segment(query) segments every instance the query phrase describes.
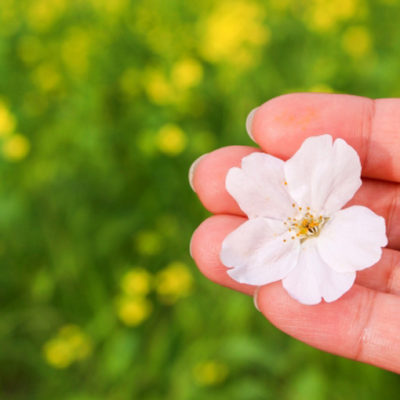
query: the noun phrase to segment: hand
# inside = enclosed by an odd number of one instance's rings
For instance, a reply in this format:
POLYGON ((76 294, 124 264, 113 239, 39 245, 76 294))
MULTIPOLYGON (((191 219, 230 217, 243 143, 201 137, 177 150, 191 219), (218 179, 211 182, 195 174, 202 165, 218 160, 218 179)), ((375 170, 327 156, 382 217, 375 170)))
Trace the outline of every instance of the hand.
POLYGON ((312 135, 331 134, 334 138, 341 137, 357 150, 362 164, 363 185, 349 204, 364 205, 385 218, 389 243, 380 261, 374 266, 358 273, 356 283, 342 298, 332 303, 322 303, 315 306, 305 306, 291 299, 279 281, 262 287, 256 291, 254 286, 240 284, 229 277, 219 258, 220 247, 224 238, 246 220, 243 213, 225 188, 225 177, 230 167, 239 166, 243 157, 261 149, 244 146, 233 146, 222 148, 206 155, 195 165, 192 181, 195 191, 205 207, 215 215, 203 222, 194 233, 191 244, 191 253, 201 272, 212 281, 249 295, 254 295, 259 308, 266 318, 281 330, 298 339, 320 349, 400 373, 400 147, 400 99, 381 99, 377 100, 347 95, 311 94, 291 94, 272 99, 256 110, 251 129, 255 142, 266 152, 286 160, 298 149, 305 138, 312 135))

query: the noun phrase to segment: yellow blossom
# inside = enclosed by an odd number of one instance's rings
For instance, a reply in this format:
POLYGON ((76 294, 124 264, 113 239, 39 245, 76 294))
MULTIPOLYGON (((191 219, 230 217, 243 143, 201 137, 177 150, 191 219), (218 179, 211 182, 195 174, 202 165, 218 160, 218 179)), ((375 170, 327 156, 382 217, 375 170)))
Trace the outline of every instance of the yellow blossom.
POLYGON ((48 341, 44 346, 43 350, 46 361, 51 365, 56 368, 65 368, 69 366, 73 361, 73 357, 71 347, 65 341, 58 338, 55 338, 48 341))
POLYGON ((65 368, 72 364, 73 362, 87 358, 91 354, 92 346, 90 339, 77 325, 64 325, 59 331, 57 335, 46 342, 43 347, 43 354, 47 362, 52 366, 56 368, 65 368))
POLYGON ((217 62, 226 61, 232 63, 237 63, 237 53, 242 54, 241 59, 245 53, 249 55, 249 49, 253 49, 267 43, 269 39, 270 33, 269 29, 263 24, 264 10, 261 6, 251 1, 242 1, 224 1, 218 2, 216 8, 205 22, 203 29, 204 33, 201 43, 201 52, 206 59, 212 62, 217 62))
POLYGON ((318 84, 311 86, 309 89, 310 92, 325 93, 333 93, 334 91, 331 87, 325 84, 318 84))
POLYGON ((67 34, 61 46, 61 53, 64 63, 71 72, 78 75, 84 75, 87 71, 89 64, 89 51, 91 42, 88 33, 82 29, 78 28, 71 28, 67 34))
POLYGON ((10 111, 4 102, 0 101, 0 136, 8 135, 14 131, 16 124, 16 120, 14 116, 10 111))
POLYGON ((152 276, 148 271, 143 268, 133 268, 126 272, 123 276, 121 280, 121 287, 125 294, 132 296, 144 296, 148 294, 151 288, 151 280, 152 276))
POLYGON ((126 10, 129 5, 129 0, 90 0, 90 1, 95 9, 106 17, 112 17, 119 16, 126 10))
POLYGON ((72 350, 73 356, 75 360, 81 360, 87 358, 90 354, 92 350, 91 342, 88 337, 81 329, 79 326, 70 324, 62 327, 59 332, 59 338, 65 340, 69 345, 72 350))
POLYGON ((33 80, 40 89, 47 92, 55 89, 59 86, 61 79, 60 75, 56 67, 51 63, 46 62, 39 65, 33 72, 33 80))
POLYGON ((306 22, 310 28, 319 31, 327 31, 335 29, 340 22, 347 20, 354 16, 356 12, 360 13, 362 8, 359 0, 312 0, 305 6, 305 14, 306 22))
POLYGON ((367 29, 363 26, 354 26, 347 29, 342 38, 342 45, 345 51, 351 56, 355 58, 358 58, 363 56, 370 52, 371 48, 371 37, 367 29))
POLYGON ((203 69, 201 64, 197 60, 190 58, 185 58, 180 60, 173 66, 171 74, 173 83, 176 87, 184 89, 189 88, 195 86, 199 84, 202 78, 203 74, 203 69))
POLYGON ((146 230, 147 231, 142 231, 138 233, 135 237, 136 247, 140 254, 145 255, 154 255, 159 253, 161 249, 161 236, 156 231, 146 230))
POLYGON ((161 105, 171 103, 173 100, 174 92, 173 88, 167 80, 165 76, 161 71, 157 70, 149 70, 145 73, 144 82, 144 88, 149 99, 153 102, 161 105))
POLYGON ((223 382, 226 378, 228 374, 228 368, 226 364, 214 360, 210 360, 205 362, 199 363, 194 367, 193 372, 194 377, 198 384, 205 386, 210 386, 219 384, 223 382))
POLYGON ((2 148, 3 153, 4 157, 10 161, 19 161, 27 156, 29 152, 30 148, 30 144, 27 138, 20 134, 14 134, 7 137, 3 143, 2 148))
POLYGON ((156 140, 157 146, 161 152, 171 156, 175 156, 179 154, 184 150, 186 146, 187 140, 186 136, 182 129, 178 126, 173 124, 167 124, 162 127, 158 132, 156 140))
POLYGON ((28 21, 29 25, 36 31, 42 32, 48 30, 55 22, 58 17, 62 14, 65 9, 66 5, 66 0, 33 0, 27 9, 28 21))
POLYGON ((150 301, 145 298, 141 297, 135 297, 123 296, 117 300, 117 312, 118 316, 123 323, 129 326, 136 326, 140 324, 150 316, 152 309, 152 305, 150 301))
POLYGON ((165 302, 166 304, 170 304, 174 303, 181 298, 188 296, 192 290, 193 282, 193 278, 186 264, 179 261, 174 261, 167 265, 167 267, 158 273, 156 277, 155 289, 161 301, 165 302))

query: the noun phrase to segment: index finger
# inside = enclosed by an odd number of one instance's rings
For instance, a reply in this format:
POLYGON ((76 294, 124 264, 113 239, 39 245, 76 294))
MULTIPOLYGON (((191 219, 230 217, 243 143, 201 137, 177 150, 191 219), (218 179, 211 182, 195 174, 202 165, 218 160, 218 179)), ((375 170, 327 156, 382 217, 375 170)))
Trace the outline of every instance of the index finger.
POLYGON ((268 101, 256 109, 252 114, 252 120, 247 122, 255 141, 267 152, 284 159, 290 157, 300 146, 304 139, 310 136, 329 133, 334 138, 342 138, 358 151, 363 168, 363 176, 378 179, 400 182, 400 158, 396 155, 400 154, 400 99, 379 99, 375 100, 364 97, 338 94, 296 93, 278 97, 268 101))

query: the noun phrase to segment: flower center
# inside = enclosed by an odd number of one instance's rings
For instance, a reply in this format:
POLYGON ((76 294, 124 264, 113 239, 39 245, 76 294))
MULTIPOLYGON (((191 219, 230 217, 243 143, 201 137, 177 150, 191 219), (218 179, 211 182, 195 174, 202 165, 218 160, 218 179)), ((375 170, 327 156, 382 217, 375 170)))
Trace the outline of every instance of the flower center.
MULTIPOLYGON (((305 214, 302 207, 298 207, 299 213, 297 217, 293 218, 290 217, 283 223, 288 227, 288 231, 292 233, 291 239, 300 238, 301 243, 309 238, 318 236, 322 228, 328 219, 328 217, 324 217, 321 215, 315 215, 311 213, 309 207, 306 208, 305 214)), ((297 207, 294 203, 292 207, 297 207)))

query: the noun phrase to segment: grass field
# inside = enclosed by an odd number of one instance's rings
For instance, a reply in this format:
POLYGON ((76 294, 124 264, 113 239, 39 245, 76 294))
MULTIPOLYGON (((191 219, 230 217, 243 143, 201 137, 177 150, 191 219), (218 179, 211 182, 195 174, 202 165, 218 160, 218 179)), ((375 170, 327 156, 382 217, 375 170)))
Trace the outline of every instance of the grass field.
POLYGON ((398 398, 400 380, 395 374, 319 352, 278 332, 253 308, 251 299, 214 285, 200 275, 189 255, 188 246, 192 231, 207 215, 189 187, 186 171, 198 155, 229 144, 251 144, 243 125, 248 111, 274 96, 295 91, 343 92, 372 97, 400 97, 400 2, 395 0, 204 0, 197 2, 170 0, 0 0, 0 18, 0 398, 16 400, 204 400, 324 400, 398 398))

